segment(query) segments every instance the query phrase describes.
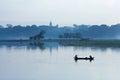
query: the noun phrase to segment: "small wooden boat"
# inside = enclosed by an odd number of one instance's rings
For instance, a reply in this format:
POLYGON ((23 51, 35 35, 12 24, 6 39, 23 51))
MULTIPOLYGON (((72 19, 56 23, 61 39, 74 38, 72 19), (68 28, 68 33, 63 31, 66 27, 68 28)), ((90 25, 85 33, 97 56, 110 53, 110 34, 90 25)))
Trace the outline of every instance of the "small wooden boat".
POLYGON ((77 63, 77 60, 89 60, 91 63, 92 59, 93 61, 94 59, 95 58, 90 55, 89 57, 81 58, 80 58, 76 55, 75 55, 74 59, 77 63))

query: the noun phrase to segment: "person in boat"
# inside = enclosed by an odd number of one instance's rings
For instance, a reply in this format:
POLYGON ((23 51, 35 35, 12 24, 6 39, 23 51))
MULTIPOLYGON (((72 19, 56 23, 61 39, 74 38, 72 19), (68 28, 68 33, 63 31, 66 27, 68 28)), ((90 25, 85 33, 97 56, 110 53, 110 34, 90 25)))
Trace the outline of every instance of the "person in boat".
POLYGON ((94 61, 94 56, 93 58, 90 54, 89 58, 90 56, 90 63, 93 59, 94 61))
POLYGON ((90 59, 94 58, 90 55, 90 57, 89 55, 90 59))
POLYGON ((74 58, 75 60, 76 62, 78 58, 76 54, 74 58))
POLYGON ((93 59, 94 61, 94 59, 95 58, 90 55, 89 57, 81 58, 79 58, 76 54, 74 58, 75 62, 77 62, 77 60, 90 60, 90 63, 93 59))

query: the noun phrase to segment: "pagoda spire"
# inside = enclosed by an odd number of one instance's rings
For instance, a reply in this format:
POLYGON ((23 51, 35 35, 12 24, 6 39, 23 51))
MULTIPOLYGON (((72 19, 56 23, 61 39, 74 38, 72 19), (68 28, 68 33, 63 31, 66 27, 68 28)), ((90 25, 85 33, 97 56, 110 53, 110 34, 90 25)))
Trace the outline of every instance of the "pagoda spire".
POLYGON ((49 26, 53 26, 51 21, 50 20, 49 26))

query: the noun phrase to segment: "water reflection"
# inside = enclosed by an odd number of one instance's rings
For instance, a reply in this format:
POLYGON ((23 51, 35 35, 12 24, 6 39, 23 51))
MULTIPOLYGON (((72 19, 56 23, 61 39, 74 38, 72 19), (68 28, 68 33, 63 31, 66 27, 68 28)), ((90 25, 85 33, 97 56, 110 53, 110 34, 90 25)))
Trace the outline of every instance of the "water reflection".
MULTIPOLYGON (((26 47, 26 49, 30 50, 30 49, 34 50, 39 49, 41 50, 50 49, 50 52, 52 52, 52 49, 58 49, 58 46, 69 47, 71 46, 67 46, 60 44, 62 43, 54 42, 0 42, 0 47, 3 47, 4 46, 10 49, 10 48, 14 47, 17 48, 26 47)), ((110 49, 120 51, 120 47, 110 46, 111 47, 107 47, 103 46, 105 47, 95 46, 73 46, 75 51, 80 49, 83 50, 90 49, 96 51, 98 50, 103 51, 107 51, 105 50, 110 49)))
POLYGON ((120 65, 120 48, 118 47, 96 47, 74 46, 70 46, 58 45, 60 44, 56 42, 36 43, 22 42, 24 43, 17 42, 13 42, 11 43, 0 43, 0 80, 75 80, 73 79, 78 80, 80 79, 85 80, 120 80, 120 75, 119 77, 120 71, 119 69, 120 65), (76 63, 74 62, 74 58, 73 58, 77 53, 78 57, 78 58, 82 59, 76 63), (89 55, 91 55, 95 57, 95 61, 93 62, 92 58, 90 59, 89 55), (85 62, 87 59, 87 63, 85 62), (91 59, 91 63, 89 62, 91 59), (112 74, 108 74, 108 72, 110 73, 112 74))
POLYGON ((44 50, 45 48, 44 43, 40 42, 30 42, 32 43, 28 43, 31 44, 26 48, 31 49, 29 48, 35 49, 40 48, 38 49, 44 50))
POLYGON ((52 50, 52 49, 56 48, 57 49, 59 45, 58 43, 54 42, 0 42, 0 47, 5 47, 10 48, 14 47, 17 48, 24 47, 29 50, 31 49, 34 50, 38 49, 43 50, 48 49, 49 48, 51 52, 52 50))

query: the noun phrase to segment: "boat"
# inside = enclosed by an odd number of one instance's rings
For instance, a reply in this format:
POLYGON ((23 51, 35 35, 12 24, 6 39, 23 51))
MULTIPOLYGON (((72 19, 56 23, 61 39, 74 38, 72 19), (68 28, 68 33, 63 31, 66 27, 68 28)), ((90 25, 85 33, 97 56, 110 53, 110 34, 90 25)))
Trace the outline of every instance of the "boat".
POLYGON ((80 58, 76 55, 75 55, 74 59, 77 63, 77 60, 89 60, 91 63, 92 59, 93 61, 94 59, 95 58, 90 55, 89 57, 80 57, 80 58))

